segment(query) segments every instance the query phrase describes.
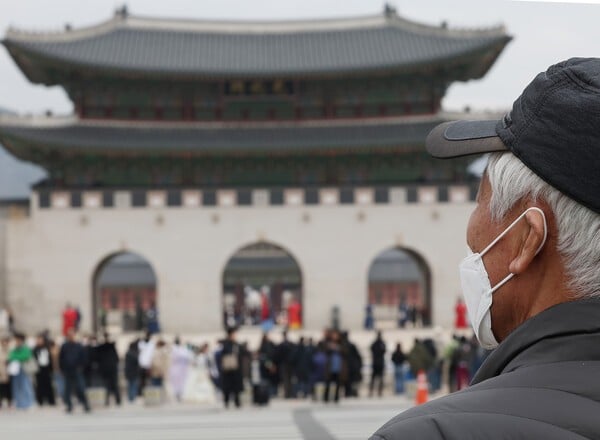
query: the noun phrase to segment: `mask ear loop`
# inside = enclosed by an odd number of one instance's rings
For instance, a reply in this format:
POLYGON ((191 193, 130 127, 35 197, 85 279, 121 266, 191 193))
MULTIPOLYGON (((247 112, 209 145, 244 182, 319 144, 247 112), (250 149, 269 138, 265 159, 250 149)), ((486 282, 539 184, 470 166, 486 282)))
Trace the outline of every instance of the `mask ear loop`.
MULTIPOLYGON (((536 251, 535 256, 539 253, 545 244, 547 237, 547 223, 546 219, 545 214, 540 208, 536 207, 531 207, 526 210, 518 217, 491 243, 480 253, 481 257, 486 253, 502 238, 530 211, 536 211, 540 213, 543 219, 544 229, 544 236, 542 242, 536 251)), ((507 282, 514 277, 514 273, 510 273, 509 275, 502 280, 495 286, 491 289, 491 293, 493 293, 501 287, 507 282)))
POLYGON ((536 251, 535 255, 537 256, 545 244, 547 239, 548 232, 547 227, 547 222, 546 217, 544 211, 539 208, 535 207, 531 207, 533 208, 529 208, 526 212, 530 210, 532 210, 536 211, 540 213, 543 219, 544 231, 543 241, 542 242, 536 251))

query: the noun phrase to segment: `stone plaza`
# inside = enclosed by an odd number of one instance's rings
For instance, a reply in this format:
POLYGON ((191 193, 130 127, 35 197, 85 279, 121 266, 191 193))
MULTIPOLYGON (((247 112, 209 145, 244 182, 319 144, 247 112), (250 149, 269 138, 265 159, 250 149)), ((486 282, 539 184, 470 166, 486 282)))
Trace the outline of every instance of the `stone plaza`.
POLYGON ((328 405, 299 401, 274 401, 269 407, 261 408, 245 406, 238 410, 225 410, 220 406, 201 406, 168 404, 158 408, 147 408, 140 405, 132 405, 121 408, 100 409, 88 414, 78 413, 79 407, 72 415, 66 415, 62 409, 35 408, 26 412, 0 410, 0 438, 43 438, 47 440, 96 439, 128 440, 132 439, 161 440, 207 439, 284 440, 340 440, 365 439, 390 418, 411 406, 411 401, 401 397, 385 397, 382 399, 343 401, 338 405, 328 405))

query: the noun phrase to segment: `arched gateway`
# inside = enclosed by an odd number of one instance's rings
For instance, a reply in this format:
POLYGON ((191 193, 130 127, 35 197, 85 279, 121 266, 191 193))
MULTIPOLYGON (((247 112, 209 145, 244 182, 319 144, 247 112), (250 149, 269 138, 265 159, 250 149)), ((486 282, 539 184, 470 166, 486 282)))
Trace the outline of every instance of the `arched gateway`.
POLYGON ((230 258, 223 272, 223 321, 225 326, 256 325, 266 322, 295 327, 301 326, 302 320, 302 275, 301 270, 295 258, 286 250, 274 244, 259 242, 241 248, 230 258))
POLYGON ((369 326, 369 315, 365 321, 365 326, 369 327, 377 323, 403 327, 408 326, 431 326, 431 273, 428 265, 423 257, 414 250, 404 248, 394 247, 381 252, 373 261, 369 269, 368 282, 367 315, 372 314, 372 318, 369 326))
POLYGON ((129 252, 119 252, 111 255, 103 260, 98 266, 94 274, 92 285, 92 311, 93 327, 96 332, 108 329, 114 332, 137 331, 144 329, 148 323, 148 315, 156 313, 157 287, 156 275, 150 263, 143 257, 137 254, 129 252))

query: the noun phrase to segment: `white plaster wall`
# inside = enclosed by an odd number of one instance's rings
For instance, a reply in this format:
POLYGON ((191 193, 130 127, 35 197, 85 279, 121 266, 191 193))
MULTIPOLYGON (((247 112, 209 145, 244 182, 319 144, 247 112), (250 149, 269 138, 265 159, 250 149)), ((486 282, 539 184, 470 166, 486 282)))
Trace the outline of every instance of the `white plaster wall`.
POLYGON ((227 261, 239 248, 259 240, 271 242, 289 251, 297 260, 303 274, 305 325, 311 329, 320 329, 330 322, 331 310, 334 305, 340 305, 342 326, 353 329, 362 326, 367 292, 367 277, 370 264, 381 251, 396 245, 409 248, 419 253, 429 265, 432 277, 433 323, 451 327, 455 300, 460 291, 457 266, 466 253, 465 228, 473 203, 447 203, 388 205, 299 206, 167 208, 38 209, 34 194, 31 217, 10 219, 7 226, 7 295, 24 329, 35 331, 48 327, 54 331, 60 330, 60 313, 66 301, 80 305, 84 315, 83 328, 91 328, 92 276, 102 260, 113 253, 125 250, 139 253, 151 263, 157 275, 158 302, 163 328, 169 332, 213 331, 221 328, 221 288, 223 270, 227 261))

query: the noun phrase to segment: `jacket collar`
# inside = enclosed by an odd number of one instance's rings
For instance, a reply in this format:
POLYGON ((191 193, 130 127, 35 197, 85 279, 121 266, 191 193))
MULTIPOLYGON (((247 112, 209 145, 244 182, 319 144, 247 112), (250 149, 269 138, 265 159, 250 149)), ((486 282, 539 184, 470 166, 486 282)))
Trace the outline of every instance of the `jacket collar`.
POLYGON ((585 334, 600 334, 600 299, 591 299, 567 302, 556 305, 542 312, 526 321, 512 332, 489 356, 479 370, 472 381, 473 385, 511 370, 527 363, 528 358, 538 363, 543 362, 555 362, 563 360, 588 360, 600 358, 600 344, 594 352, 589 352, 587 345, 579 350, 575 347, 570 347, 568 359, 556 348, 565 342, 560 338, 585 334), (544 342, 549 340, 554 341, 545 346, 544 342), (570 359, 577 356, 580 359, 570 359))

